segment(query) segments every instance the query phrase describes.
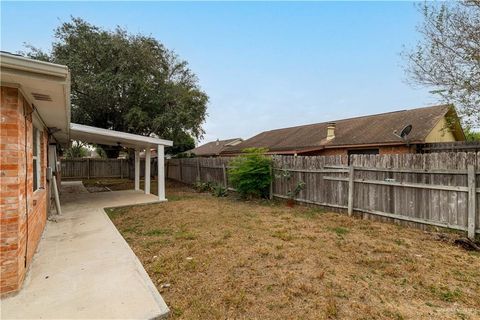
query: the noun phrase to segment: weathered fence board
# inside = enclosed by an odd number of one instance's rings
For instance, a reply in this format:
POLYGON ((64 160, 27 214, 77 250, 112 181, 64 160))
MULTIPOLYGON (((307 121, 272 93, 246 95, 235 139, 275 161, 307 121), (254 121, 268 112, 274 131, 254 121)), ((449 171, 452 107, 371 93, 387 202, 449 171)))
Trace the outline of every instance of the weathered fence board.
MULTIPOLYGON (((79 159, 62 159, 61 162, 62 178, 71 179, 83 179, 106 178, 127 178, 134 179, 134 164, 133 159, 99 159, 81 158, 79 159)), ((151 159, 151 176, 157 176, 157 170, 156 159, 151 159)), ((145 172, 145 159, 140 159, 140 176, 144 178, 145 172)))
MULTIPOLYGON (((389 221, 394 220, 411 226, 432 225, 466 231, 480 233, 480 153, 462 153, 397 154, 389 155, 352 155, 349 164, 347 156, 323 156, 307 157, 273 156, 273 182, 271 188, 273 196, 280 198, 289 198, 289 191, 294 190, 296 185, 301 182, 305 182, 305 187, 296 197, 297 201, 342 209, 350 213, 361 214, 366 218, 389 221), (468 180, 468 165, 474 166, 474 174, 470 173, 470 180, 468 180)), ((226 171, 232 158, 195 158, 191 159, 172 159, 167 161, 167 177, 187 183, 192 184, 198 181, 224 184, 226 171)))
MULTIPOLYGON (((297 201, 343 209, 350 213, 361 214, 367 219, 392 220, 417 227, 421 224, 446 227, 459 230, 468 231, 470 236, 474 233, 480 233, 480 153, 441 153, 390 155, 353 155, 348 163, 348 156, 323 156, 307 157, 273 156, 273 181, 271 187, 272 195, 279 198, 288 198, 290 193, 300 181, 305 183, 305 187, 296 197, 297 201)), ((233 158, 187 158, 166 160, 166 177, 191 184, 197 181, 217 183, 232 188, 228 178, 229 163, 233 158)), ((61 161, 62 177, 79 179, 98 178, 133 178, 133 161, 116 159, 67 159, 61 161)), ((152 159, 152 176, 156 175, 156 159, 152 159)), ((144 176, 145 162, 142 158, 140 173, 144 176)))

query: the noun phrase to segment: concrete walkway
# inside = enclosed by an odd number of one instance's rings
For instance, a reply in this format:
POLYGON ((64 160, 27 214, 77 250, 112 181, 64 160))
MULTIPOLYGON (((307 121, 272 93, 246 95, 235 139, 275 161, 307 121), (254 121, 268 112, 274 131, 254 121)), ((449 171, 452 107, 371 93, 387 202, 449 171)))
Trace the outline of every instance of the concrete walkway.
POLYGON ((92 193, 86 193, 80 189, 84 186, 69 186, 75 192, 62 195, 62 216, 56 216, 56 222, 49 221, 23 286, 17 295, 5 298, 1 301, 1 318, 42 319, 107 319, 154 319, 167 315, 169 310, 138 259, 102 209, 108 207, 155 202, 159 198, 136 191, 123 191, 92 193))

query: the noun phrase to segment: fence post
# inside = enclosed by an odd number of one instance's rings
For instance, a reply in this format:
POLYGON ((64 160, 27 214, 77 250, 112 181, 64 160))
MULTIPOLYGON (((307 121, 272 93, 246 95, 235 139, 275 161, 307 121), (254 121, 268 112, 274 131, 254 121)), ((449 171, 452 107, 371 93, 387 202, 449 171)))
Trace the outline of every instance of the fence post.
POLYGON ((179 159, 179 167, 180 181, 183 182, 183 178, 182 167, 182 159, 179 159))
MULTIPOLYGON (((166 168, 165 173, 167 179, 169 179, 170 178, 169 173, 170 160, 167 160, 165 164, 166 168)), ((157 179, 158 177, 158 171, 157 173, 157 179)), ((158 157, 157 160, 158 162, 158 157)))
POLYGON ((200 182, 201 178, 200 163, 199 158, 197 158, 197 181, 200 182))
POLYGON ((476 225, 475 227, 476 213, 475 215, 476 209, 476 188, 475 173, 475 169, 473 165, 468 165, 467 169, 468 193, 468 223, 467 234, 468 238, 474 240, 475 236, 475 231, 476 225))
POLYGON ((349 178, 348 197, 348 214, 350 217, 353 213, 353 209, 354 193, 354 168, 351 164, 349 167, 349 178))
POLYGON ((90 160, 88 157, 86 162, 87 164, 87 178, 90 179, 90 160))
POLYGON ((269 189, 269 199, 272 200, 273 198, 273 182, 274 178, 273 173, 273 162, 270 166, 270 175, 271 179, 269 189))
POLYGON ((123 178, 123 159, 120 159, 120 176, 122 180, 123 178))
POLYGON ((225 164, 223 162, 222 166, 223 176, 224 185, 226 189, 228 188, 227 173, 225 164))

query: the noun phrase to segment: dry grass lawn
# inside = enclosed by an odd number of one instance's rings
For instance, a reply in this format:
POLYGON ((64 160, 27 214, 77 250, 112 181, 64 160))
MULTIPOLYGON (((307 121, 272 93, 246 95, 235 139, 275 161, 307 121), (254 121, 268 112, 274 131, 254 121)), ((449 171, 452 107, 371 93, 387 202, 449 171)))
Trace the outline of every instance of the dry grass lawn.
POLYGON ((244 202, 233 198, 216 198, 208 194, 197 193, 185 186, 169 182, 167 192, 169 201, 165 203, 108 210, 110 217, 140 259, 170 308, 174 319, 318 319, 327 318, 350 319, 480 319, 480 255, 454 246, 451 241, 439 240, 438 234, 373 221, 350 218, 342 214, 328 213, 315 208, 300 206, 289 208, 283 204, 258 201, 244 202))

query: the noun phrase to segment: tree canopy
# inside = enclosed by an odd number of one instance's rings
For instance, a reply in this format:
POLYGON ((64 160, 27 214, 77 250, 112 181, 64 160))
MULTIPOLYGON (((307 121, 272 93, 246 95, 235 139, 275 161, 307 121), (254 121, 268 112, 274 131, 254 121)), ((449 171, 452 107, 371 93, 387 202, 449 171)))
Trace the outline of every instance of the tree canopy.
POLYGON ((55 31, 55 41, 52 46, 51 52, 47 53, 29 45, 27 56, 56 63, 67 65, 71 71, 71 88, 72 122, 149 136, 154 135, 183 144, 190 139, 202 137, 203 132, 202 125, 205 119, 208 97, 199 86, 197 77, 189 68, 187 63, 153 37, 142 35, 134 35, 119 27, 112 31, 101 29, 79 18, 72 17, 71 21, 61 24, 55 31))
POLYGON ((465 131, 466 141, 476 141, 480 142, 480 132, 478 131, 473 131, 468 128, 465 131))
POLYGON ((438 95, 445 101, 456 105, 464 124, 468 127, 480 127, 480 2, 474 0, 443 2, 442 3, 426 2, 418 6, 423 16, 423 21, 417 28, 422 37, 415 48, 404 52, 407 63, 406 70, 410 80, 415 84, 424 85, 433 88, 432 92, 438 95))

